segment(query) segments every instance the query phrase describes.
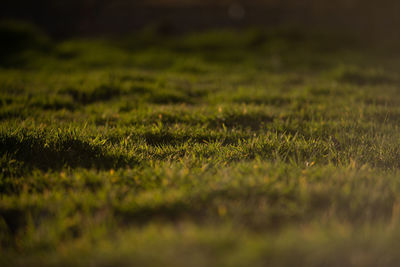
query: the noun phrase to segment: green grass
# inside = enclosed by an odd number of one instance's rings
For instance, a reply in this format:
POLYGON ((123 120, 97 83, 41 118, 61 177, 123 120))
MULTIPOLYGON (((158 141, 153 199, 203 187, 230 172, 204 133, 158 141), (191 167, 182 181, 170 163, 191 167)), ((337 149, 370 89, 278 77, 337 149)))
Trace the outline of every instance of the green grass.
POLYGON ((300 34, 290 31, 221 31, 173 37, 158 36, 148 32, 129 38, 114 40, 72 40, 52 42, 30 29, 24 36, 24 30, 12 29, 10 42, 35 44, 3 55, 0 72, 0 266, 336 266, 398 266, 400 243, 400 93, 399 56, 393 50, 372 48, 362 43, 323 34, 300 34))

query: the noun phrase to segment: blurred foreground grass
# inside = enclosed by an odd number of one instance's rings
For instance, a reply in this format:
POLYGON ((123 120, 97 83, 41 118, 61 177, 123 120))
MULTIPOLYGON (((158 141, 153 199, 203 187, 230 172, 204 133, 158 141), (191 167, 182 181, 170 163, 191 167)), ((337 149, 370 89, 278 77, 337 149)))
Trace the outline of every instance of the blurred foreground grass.
POLYGON ((183 36, 167 37, 146 31, 133 37, 110 40, 71 40, 55 43, 35 28, 12 24, 2 24, 0 33, 10 41, 2 44, 0 78, 0 266, 337 266, 398 266, 400 262, 400 160, 400 98, 399 53, 391 48, 375 47, 354 40, 323 34, 309 34, 286 30, 214 31, 183 36))

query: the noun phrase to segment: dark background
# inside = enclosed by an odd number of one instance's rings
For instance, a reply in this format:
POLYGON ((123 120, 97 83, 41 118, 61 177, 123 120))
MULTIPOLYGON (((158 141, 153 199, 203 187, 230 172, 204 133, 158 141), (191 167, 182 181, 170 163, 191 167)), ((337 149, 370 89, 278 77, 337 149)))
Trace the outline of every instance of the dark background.
POLYGON ((377 39, 381 38, 400 39, 400 1, 390 0, 373 1, 369 0, 269 0, 225 1, 194 0, 190 1, 170 0, 28 0, 3 0, 0 9, 0 20, 22 20, 32 22, 43 29, 54 38, 62 38, 74 36, 105 36, 127 34, 140 30, 150 25, 156 28, 161 33, 176 33, 200 30, 209 28, 242 27, 254 26, 261 27, 267 27, 288 26, 319 31, 337 31, 377 39))

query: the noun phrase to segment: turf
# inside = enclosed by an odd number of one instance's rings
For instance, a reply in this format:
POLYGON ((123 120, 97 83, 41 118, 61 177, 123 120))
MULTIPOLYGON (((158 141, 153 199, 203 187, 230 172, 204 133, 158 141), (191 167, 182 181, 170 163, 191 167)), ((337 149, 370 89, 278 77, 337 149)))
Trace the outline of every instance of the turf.
POLYGON ((375 47, 355 40, 324 34, 308 34, 285 30, 212 31, 181 36, 160 36, 149 30, 129 38, 51 41, 35 30, 18 28, 8 32, 13 44, 2 56, 0 75, 0 263, 4 266, 398 266, 400 243, 400 94, 399 55, 389 48, 375 47))

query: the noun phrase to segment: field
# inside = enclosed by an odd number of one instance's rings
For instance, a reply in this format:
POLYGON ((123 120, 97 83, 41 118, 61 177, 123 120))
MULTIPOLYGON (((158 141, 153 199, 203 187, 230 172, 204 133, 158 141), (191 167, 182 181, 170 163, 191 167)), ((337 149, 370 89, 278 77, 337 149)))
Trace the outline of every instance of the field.
POLYGON ((220 30, 180 36, 163 36, 150 29, 131 37, 112 39, 74 39, 57 42, 49 39, 33 28, 19 25, 3 25, 0 31, 11 42, 1 44, 0 95, 0 266, 364 266, 400 266, 400 97, 399 52, 385 44, 373 45, 347 37, 323 33, 302 33, 292 30, 220 30))

